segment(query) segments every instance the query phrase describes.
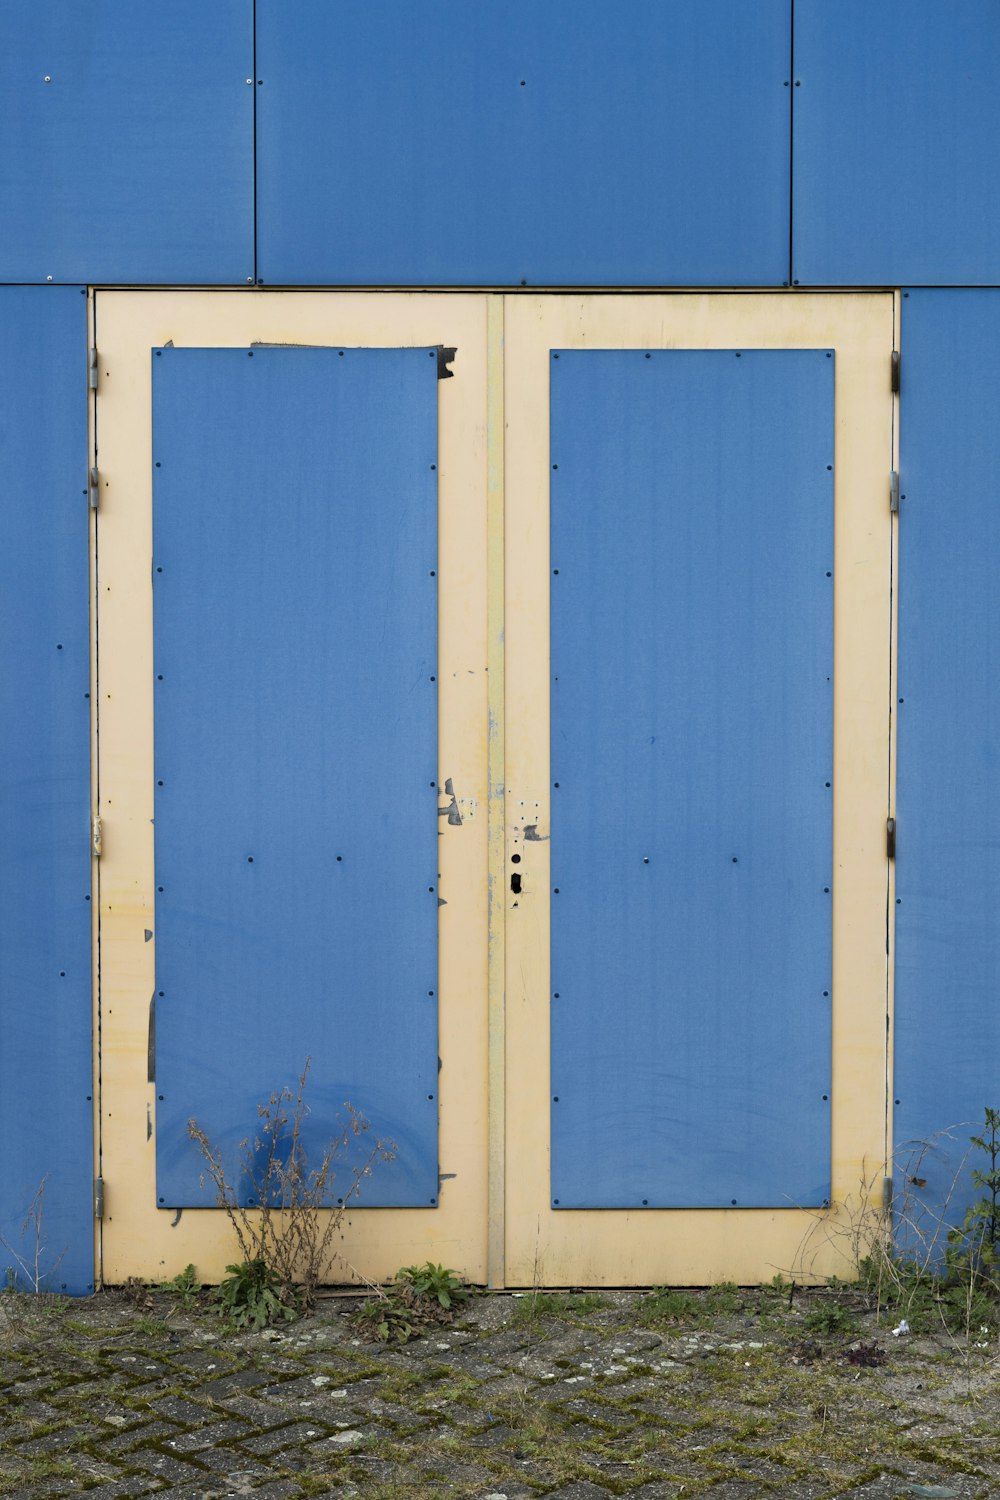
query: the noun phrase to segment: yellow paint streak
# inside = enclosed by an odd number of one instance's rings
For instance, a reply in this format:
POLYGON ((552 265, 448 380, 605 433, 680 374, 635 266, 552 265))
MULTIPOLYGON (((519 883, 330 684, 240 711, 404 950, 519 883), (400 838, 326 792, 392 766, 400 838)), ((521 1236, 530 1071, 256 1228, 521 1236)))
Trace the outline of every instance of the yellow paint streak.
MULTIPOLYGON (((205 1280, 218 1279, 236 1250, 225 1216, 218 1210, 185 1211, 175 1228, 173 1212, 155 1207, 155 1136, 147 1141, 147 1107, 155 1112, 155 1088, 146 1079, 148 1009, 155 985, 155 941, 145 942, 144 929, 154 929, 151 448, 151 349, 172 339, 177 346, 244 347, 255 341, 382 347, 449 345, 458 349, 453 378, 439 383, 439 786, 450 778, 462 807, 487 801, 487 299, 480 295, 259 292, 120 292, 97 293, 101 376, 97 406, 102 493, 99 539, 100 715, 99 763, 104 833, 100 901, 103 1094, 100 1109, 106 1201, 103 1241, 105 1281, 172 1276, 192 1261, 205 1280)), ((468 816, 459 827, 439 818, 442 906, 439 919, 440 1166, 444 1179, 437 1209, 352 1211, 344 1222, 341 1276, 389 1277, 400 1265, 430 1258, 451 1265, 476 1282, 486 1279, 487 1167, 487 818, 468 816)))

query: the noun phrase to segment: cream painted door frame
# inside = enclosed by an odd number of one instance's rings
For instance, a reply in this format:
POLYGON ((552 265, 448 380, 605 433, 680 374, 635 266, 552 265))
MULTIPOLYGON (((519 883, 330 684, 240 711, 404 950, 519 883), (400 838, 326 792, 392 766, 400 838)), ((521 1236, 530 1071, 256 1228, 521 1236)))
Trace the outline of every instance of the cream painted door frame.
POLYGON ((816 1276, 846 1269, 839 1239, 864 1181, 880 1194, 886 1143, 886 1028, 891 1002, 887 956, 885 818, 891 810, 889 726, 892 529, 886 490, 894 452, 894 406, 886 375, 896 319, 892 294, 564 294, 255 292, 97 292, 94 319, 100 372, 94 456, 101 475, 95 558, 97 663, 94 687, 103 850, 99 866, 100 991, 99 1140, 106 1206, 99 1247, 105 1282, 171 1276, 192 1261, 207 1280, 218 1277, 234 1251, 220 1211, 159 1211, 155 1196, 155 1087, 147 1072, 149 1000, 154 988, 153 764, 150 348, 161 344, 230 348, 258 342, 393 347, 444 343, 458 348, 453 378, 439 387, 439 786, 450 779, 464 815, 461 828, 441 817, 440 1022, 440 1205, 433 1209, 353 1211, 345 1227, 344 1275, 389 1276, 400 1264, 431 1257, 491 1285, 609 1285, 769 1280, 778 1269, 816 1276), (550 349, 720 348, 832 348, 836 350, 834 813, 833 1204, 822 1215, 796 1210, 552 1210, 549 1191, 549 513, 548 378, 550 349), (525 887, 515 910, 510 875, 519 866, 525 887))
POLYGON ((886 1145, 887 940, 889 771, 890 639, 893 531, 888 502, 889 471, 893 466, 894 408, 888 375, 894 328, 894 296, 862 293, 803 295, 690 293, 662 295, 526 295, 507 298, 505 317, 506 483, 506 720, 507 868, 522 871, 520 893, 507 893, 506 948, 506 1203, 505 1278, 508 1285, 638 1285, 768 1281, 779 1271, 805 1278, 849 1272, 851 1224, 860 1200, 880 1208, 886 1145), (550 868, 549 658, 538 644, 549 639, 549 377, 551 350, 719 349, 833 349, 835 353, 834 781, 832 1201, 829 1210, 770 1209, 568 1210, 550 1206, 549 960, 550 868))
POLYGON ((156 1087, 148 1059, 150 999, 155 987, 151 530, 151 348, 168 344, 205 348, 286 343, 360 347, 455 346, 453 378, 438 382, 439 786, 453 789, 462 822, 448 821, 451 794, 441 793, 439 951, 439 1205, 432 1209, 379 1209, 348 1214, 340 1253, 344 1280, 356 1266, 369 1278, 389 1277, 400 1264, 429 1258, 459 1267, 475 1282, 486 1279, 487 1028, 487 825, 486 456, 488 299, 480 295, 98 291, 95 328, 99 359, 95 460, 101 476, 97 524, 98 758, 103 851, 99 864, 100 982, 100 1169, 106 1189, 101 1251, 105 1283, 133 1276, 159 1281, 193 1262, 206 1280, 218 1279, 235 1252, 225 1215, 217 1210, 166 1211, 155 1206, 156 1087))

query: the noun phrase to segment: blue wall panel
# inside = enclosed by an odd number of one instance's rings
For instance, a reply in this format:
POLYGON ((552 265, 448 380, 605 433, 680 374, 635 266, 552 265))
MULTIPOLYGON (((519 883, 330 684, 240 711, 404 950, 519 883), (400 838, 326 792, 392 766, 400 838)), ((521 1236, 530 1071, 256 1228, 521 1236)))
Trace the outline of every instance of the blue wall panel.
POLYGON ((0 677, 0 825, 4 830, 0 864, 0 1135, 0 1283, 13 1266, 23 1287, 32 1285, 17 1260, 34 1261, 35 1230, 20 1231, 38 1188, 44 1182, 40 1264, 46 1290, 90 1291, 93 1286, 92 1039, 90 872, 88 514, 87 497, 86 298, 75 288, 0 288, 0 451, 5 497, 0 519, 0 633, 3 667, 0 677))
POLYGON ((0 13, 0 280, 144 283, 244 283, 253 276, 253 70, 253 0, 172 0, 168 6, 137 5, 127 0, 13 0, 0 13))
POLYGON ((507 0, 501 5, 391 0, 361 7, 338 0, 257 0, 259 274, 267 284, 781 284, 788 277, 788 220, 790 13, 789 0, 636 0, 624 7, 591 0, 507 0))
MULTIPOLYGON (((901 474, 899 642, 894 1138, 897 1144, 897 1205, 906 1193, 908 1217, 916 1217, 924 1233, 932 1228, 985 1107, 1000 1104, 1000 592, 996 583, 1000 551, 1000 492, 995 455, 1000 399, 1000 291, 944 290, 905 293, 902 305, 901 474), (901 1179, 914 1175, 927 1180, 922 1189, 901 1179), (955 1126, 952 1140, 939 1134, 955 1126)), ((968 1176, 948 1208, 959 1220, 972 1192, 968 1176)))
POLYGON ((1000 157, 1000 12, 993 0, 961 0, 954 5, 935 0, 795 0, 793 276, 804 285, 984 284, 1000 282, 1000 196, 997 192, 997 162, 1000 157))
POLYGON ((294 1079, 311 1056, 309 1139, 316 1154, 347 1099, 398 1147, 396 1161, 378 1169, 362 1195, 366 1204, 429 1205, 437 1198, 437 873, 436 712, 437 354, 429 349, 357 350, 259 347, 253 350, 166 349, 154 352, 154 479, 157 1194, 161 1204, 210 1204, 185 1127, 194 1116, 235 1163, 240 1140, 256 1129, 256 1105, 294 1079))
POLYGON ((821 1205, 830 1192, 833 422, 834 358, 822 351, 561 351, 552 355, 552 1197, 562 1207, 821 1205))

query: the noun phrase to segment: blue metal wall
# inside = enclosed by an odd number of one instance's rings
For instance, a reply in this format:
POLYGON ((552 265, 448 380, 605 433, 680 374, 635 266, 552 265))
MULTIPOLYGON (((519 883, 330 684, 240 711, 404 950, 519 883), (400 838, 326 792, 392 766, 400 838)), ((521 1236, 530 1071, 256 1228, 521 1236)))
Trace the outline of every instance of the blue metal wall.
POLYGON ((253 280, 253 0, 172 0, 168 6, 137 5, 127 0, 11 0, 0 13, 0 280, 109 283, 245 283, 253 280))
MULTIPOLYGON (((905 360, 901 396, 901 478, 898 717, 898 823, 896 941, 895 1141, 901 1144, 897 1196, 928 1231, 987 1107, 1000 1107, 1000 703, 997 692, 1000 669, 1000 487, 994 458, 1000 401, 1000 289, 904 292, 902 331, 905 360), (927 1180, 923 1189, 905 1179, 913 1176, 927 1180), (953 1140, 940 1135, 953 1126, 953 1140)), ((948 1212, 959 1219, 971 1193, 967 1186, 954 1195, 948 1212)))
POLYGON ((86 300, 80 288, 5 288, 0 289, 0 435, 5 497, 0 517, 0 766, 0 825, 3 829, 3 857, 0 861, 0 1137, 0 1280, 13 1268, 21 1286, 30 1286, 36 1245, 35 1227, 21 1228, 38 1190, 43 1185, 40 1264, 46 1290, 88 1291, 93 1287, 92 1034, 89 728, 88 503, 87 499, 86 300))
MULTIPOLYGON (((428 349, 374 350, 306 348, 166 349, 153 352, 155 733, 157 1197, 162 1205, 214 1203, 199 1179, 203 1163, 185 1128, 193 1116, 228 1156, 234 1181, 239 1142, 257 1128, 256 1107, 280 1084, 292 1085, 310 1055, 308 1142, 316 1158, 348 1099, 396 1143, 396 1161, 379 1167, 362 1195, 366 1204, 428 1205, 437 1198, 437 863, 436 722, 437 351, 428 349)), ((371 1141, 351 1141, 350 1159, 362 1159, 371 1141)), ((333 1196, 350 1184, 342 1171, 333 1196)))
MULTIPOLYGON (((46 1237, 67 1287, 90 1284, 89 986, 86 525, 82 497, 86 461, 84 282, 104 284, 783 286, 912 285, 904 315, 900 660, 897 1137, 919 1137, 976 1116, 989 1101, 998 1053, 992 807, 993 530, 987 430, 995 418, 997 293, 918 289, 999 284, 1000 14, 992 0, 797 1, 785 0, 675 0, 618 7, 508 0, 500 6, 348 7, 339 0, 178 0, 166 10, 108 0, 16 1, 0 13, 0 339, 18 354, 2 366, 0 459, 20 490, 5 514, 5 825, 0 992, 5 1014, 0 1062, 4 1123, 17 1146, 0 1168, 0 1232, 9 1241, 44 1176, 46 1237)), ((419 1127, 398 1122, 403 1155, 391 1192, 432 1195, 430 1110, 419 1127)), ((560 1098, 556 1159, 564 1199, 606 1191, 585 1181, 560 1098)), ((652 1108, 661 1079, 629 1110, 618 1100, 616 1151, 652 1108)), ((165 1197, 190 1202, 190 1181, 160 1141, 165 1197)), ((271 649, 246 615, 231 655, 271 649)), ((577 650, 561 632, 587 628, 556 600, 557 652, 577 650)), ((431 1029, 419 1029, 419 1074, 431 1095, 431 1029)), ((932 1203, 953 1166, 925 1163, 932 1203)), ((649 1026, 660 1026, 646 976, 636 983, 649 1026)), ((810 1165, 793 1191, 812 1198, 823 1190, 810 1165)), ((216 976, 234 1006, 249 976, 216 976)), ((575 1045, 556 1016, 556 1068, 575 1045)), ((697 1189, 661 1178, 654 1191, 681 1200, 697 1189)), ((752 1190, 768 1200, 789 1187, 750 1177, 752 1190)), ((573 859, 603 859, 603 844, 583 841, 573 859)), ((421 926, 414 973, 433 963, 421 926)), ((164 1014, 160 1064, 175 1044, 164 1014)), ((653 1190, 636 1180, 623 1189, 630 1202, 653 1190)), ((376 807, 358 770, 358 806, 376 807)), ((264 496, 254 491, 261 526, 272 524, 264 496)), ((597 559, 576 559, 600 588, 597 559)), ((169 1137, 179 1150, 181 1101, 169 1137)), ((253 554, 245 576, 263 589, 253 554)), ((415 740, 431 758, 424 721, 415 740)))
POLYGON ((624 8, 595 0, 507 0, 500 6, 441 0, 431 6, 393 0, 363 7, 321 0, 258 0, 258 190, 259 274, 266 283, 431 284, 779 284, 787 278, 790 12, 787 0, 634 1, 624 8))
POLYGON ((1000 196, 997 192, 997 162, 1000 157, 1000 11, 992 0, 833 0, 795 0, 793 277, 801 285, 991 284, 1000 281, 1000 196))
POLYGON ((336 0, 178 0, 165 10, 110 0, 51 0, 46 5, 10 4, 0 16, 0 280, 293 285, 801 285, 988 284, 1000 281, 1000 210, 993 177, 1000 148, 1000 18, 993 0, 878 0, 797 0, 784 0, 637 0, 623 8, 586 0, 508 0, 488 7, 447 0, 419 8, 398 0, 358 8, 336 0))
POLYGON ((829 351, 563 351, 551 355, 552 637, 552 1197, 560 1207, 789 1206, 822 1204, 830 1194, 833 427, 834 358, 829 351))

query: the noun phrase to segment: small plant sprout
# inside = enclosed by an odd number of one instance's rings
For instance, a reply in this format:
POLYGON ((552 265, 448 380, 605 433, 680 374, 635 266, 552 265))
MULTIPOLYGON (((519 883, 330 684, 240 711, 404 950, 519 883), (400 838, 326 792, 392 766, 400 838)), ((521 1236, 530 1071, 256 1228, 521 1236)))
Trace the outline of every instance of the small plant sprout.
POLYGON ((338 1183, 335 1206, 330 1207, 338 1167, 351 1142, 369 1133, 369 1122, 346 1101, 335 1122, 337 1128, 315 1160, 309 1159, 303 1131, 309 1110, 304 1097, 311 1064, 308 1058, 295 1088, 282 1087, 257 1108, 258 1126, 255 1136, 240 1143, 242 1179, 250 1183, 256 1207, 244 1207, 228 1177, 223 1155, 194 1118, 188 1122, 188 1134, 200 1149, 205 1165, 203 1176, 214 1186, 217 1204, 227 1212, 243 1259, 227 1268, 230 1274, 218 1291, 223 1310, 234 1323, 257 1327, 310 1309, 318 1286, 329 1279, 343 1216, 378 1163, 391 1161, 396 1153, 391 1142, 373 1137, 362 1162, 344 1169, 348 1182, 338 1183))

